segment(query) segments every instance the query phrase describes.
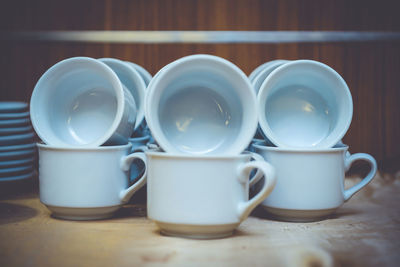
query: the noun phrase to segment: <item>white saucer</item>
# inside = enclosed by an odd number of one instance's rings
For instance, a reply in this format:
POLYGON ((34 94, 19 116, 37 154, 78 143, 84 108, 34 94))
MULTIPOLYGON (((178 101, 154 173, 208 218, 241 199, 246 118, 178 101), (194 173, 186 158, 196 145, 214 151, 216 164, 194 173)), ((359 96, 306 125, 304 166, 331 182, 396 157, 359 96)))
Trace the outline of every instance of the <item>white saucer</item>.
POLYGON ((30 126, 22 126, 22 127, 4 128, 0 128, 0 136, 3 135, 8 135, 24 133, 31 132, 33 131, 33 128, 30 126))
POLYGON ((221 238, 229 236, 233 234, 234 230, 238 227, 240 223, 229 224, 213 225, 199 225, 179 224, 169 223, 158 221, 154 221, 160 229, 161 233, 165 235, 172 236, 182 237, 196 239, 210 239, 221 238))
POLYGON ((26 174, 16 175, 17 176, 1 177, 0 179, 0 183, 3 182, 7 182, 20 180, 32 178, 34 176, 35 172, 34 171, 26 174))
POLYGON ((29 118, 30 113, 28 112, 22 112, 20 113, 0 113, 0 120, 14 119, 29 118))
POLYGON ((28 173, 32 172, 33 168, 33 166, 32 164, 28 164, 30 165, 23 166, 0 169, 0 180, 2 176, 3 177, 8 177, 17 175, 21 175, 30 172, 28 173))
POLYGON ((261 205, 264 209, 265 210, 275 218, 278 220, 284 221, 295 222, 311 222, 320 220, 324 219, 328 217, 335 212, 337 208, 330 209, 312 210, 298 210, 288 209, 274 208, 268 207, 264 205, 261 205))
POLYGON ((35 162, 35 157, 30 157, 30 158, 15 160, 0 161, 0 169, 3 169, 17 166, 21 166, 29 164, 33 164, 34 160, 35 162))
POLYGON ((29 149, 25 150, 9 151, 4 152, 0 152, 0 160, 8 160, 12 158, 13 159, 20 159, 34 156, 36 152, 36 149, 29 149))
POLYGON ((28 110, 28 104, 24 102, 21 102, 10 101, 6 102, 0 102, 0 113, 4 113, 19 112, 23 112, 28 110))
POLYGON ((5 127, 15 127, 19 126, 30 125, 30 118, 20 118, 22 119, 5 120, 0 120, 0 127, 4 128, 5 127))
POLYGON ((49 205, 42 203, 52 212, 52 216, 57 218, 69 220, 96 220, 108 218, 112 217, 117 210, 122 206, 118 205, 116 206, 102 207, 86 208, 66 207, 61 207, 49 205))
POLYGON ((24 134, 12 135, 4 136, 0 136, 0 145, 13 145, 27 143, 29 142, 32 143, 34 136, 34 134, 32 133, 28 133, 24 134))
POLYGON ((21 150, 31 149, 36 148, 36 143, 31 143, 27 144, 22 144, 6 146, 0 146, 0 152, 12 151, 21 150))

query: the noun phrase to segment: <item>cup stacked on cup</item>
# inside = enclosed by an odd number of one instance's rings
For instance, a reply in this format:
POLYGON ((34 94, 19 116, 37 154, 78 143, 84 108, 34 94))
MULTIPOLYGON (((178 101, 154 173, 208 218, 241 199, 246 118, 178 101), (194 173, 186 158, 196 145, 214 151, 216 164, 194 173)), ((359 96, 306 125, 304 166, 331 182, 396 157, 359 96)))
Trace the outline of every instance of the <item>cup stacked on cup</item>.
POLYGON ((351 155, 347 152, 349 147, 340 142, 350 126, 353 110, 353 104, 350 91, 344 80, 335 70, 320 62, 309 60, 298 60, 292 61, 277 60, 263 64, 254 70, 249 77, 257 93, 257 100, 259 108, 259 132, 263 135, 263 140, 254 140, 252 150, 261 155, 275 167, 277 179, 276 187, 271 194, 263 201, 262 206, 270 213, 279 219, 294 221, 306 221, 315 220, 328 216, 358 191, 373 179, 377 168, 375 160, 369 155, 360 153, 351 155), (355 160, 365 160, 371 167, 370 172, 360 183, 348 189, 344 190, 344 174, 355 160))
POLYGON ((275 184, 274 169, 270 164, 255 157, 253 162, 251 153, 242 153, 250 143, 257 127, 257 108, 256 95, 247 77, 237 66, 222 58, 209 55, 191 55, 177 60, 167 65, 158 72, 151 81, 147 91, 145 103, 145 117, 153 137, 160 147, 160 151, 146 151, 148 171, 147 182, 147 203, 148 217, 156 223, 164 234, 197 238, 215 238, 229 235, 270 192, 275 184), (259 193, 249 200, 248 196, 249 184, 249 175, 252 169, 258 169, 259 173, 265 176, 265 182, 259 193))
POLYGON ((99 219, 109 217, 139 189, 146 181, 146 171, 140 176, 136 183, 130 185, 129 168, 135 159, 145 160, 141 154, 131 154, 132 146, 128 139, 135 133, 139 138, 144 127, 144 97, 147 80, 136 70, 137 66, 115 59, 96 59, 85 57, 77 57, 64 60, 54 65, 44 73, 37 83, 32 94, 30 106, 30 114, 34 129, 43 142, 37 145, 39 150, 39 179, 40 199, 56 217, 68 219, 99 219))
POLYGON ((28 104, 24 102, 6 102, 2 101, 0 104, 0 182, 8 182, 28 179, 33 177, 35 172, 36 152, 33 129, 32 129, 29 117, 29 111, 28 104))

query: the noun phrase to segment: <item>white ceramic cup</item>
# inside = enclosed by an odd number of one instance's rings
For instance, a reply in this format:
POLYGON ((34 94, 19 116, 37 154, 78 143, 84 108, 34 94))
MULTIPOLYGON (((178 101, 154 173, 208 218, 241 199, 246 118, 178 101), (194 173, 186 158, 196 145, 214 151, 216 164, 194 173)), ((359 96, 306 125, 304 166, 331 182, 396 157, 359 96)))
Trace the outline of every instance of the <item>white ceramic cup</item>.
POLYGON ((275 64, 277 62, 281 61, 280 59, 276 59, 276 60, 269 61, 264 63, 260 65, 250 73, 249 78, 249 79, 252 83, 253 81, 258 74, 263 70, 267 68, 269 68, 269 66, 275 64))
POLYGON ((239 154, 247 147, 255 133, 257 125, 257 107, 255 94, 248 79, 242 71, 232 63, 222 58, 210 55, 191 55, 177 60, 162 68, 151 81, 147 91, 145 113, 147 123, 155 140, 166 152, 178 154, 203 154, 222 155, 239 154))
POLYGON ((255 144, 254 147, 256 152, 264 157, 265 160, 275 167, 277 182, 273 191, 261 204, 266 210, 280 219, 290 221, 311 221, 323 218, 331 214, 345 202, 349 200, 353 195, 369 183, 375 176, 377 169, 376 161, 372 156, 362 153, 358 153, 347 156, 346 154, 348 147, 344 145, 332 148, 313 150, 288 149, 277 147, 272 147, 262 146, 255 144), (353 162, 360 160, 366 161, 372 168, 367 175, 360 183, 348 189, 344 189, 345 172, 349 169, 353 162))
POLYGON ((33 127, 41 140, 49 145, 67 147, 95 147, 105 144, 126 144, 133 131, 136 118, 136 107, 133 97, 121 83, 116 74, 105 64, 95 59, 84 57, 76 57, 64 60, 54 65, 43 74, 37 83, 33 91, 30 103, 30 114, 33 127))
POLYGON ((126 63, 135 69, 140 75, 144 81, 146 86, 146 88, 149 84, 152 78, 152 76, 146 69, 139 65, 128 61, 125 61, 125 63, 126 63))
POLYGON ((131 65, 124 61, 119 60, 114 58, 100 58, 98 60, 104 63, 112 69, 116 74, 120 80, 123 85, 127 88, 134 98, 137 110, 136 121, 134 129, 135 130, 143 123, 144 119, 144 104, 146 84, 139 72, 131 65))
POLYGON ((250 161, 252 155, 246 154, 231 156, 208 156, 176 155, 160 152, 151 152, 146 152, 148 171, 147 194, 147 205, 148 217, 156 223, 164 234, 169 235, 196 238, 216 238, 231 235, 234 230, 249 214, 271 191, 275 184, 274 168, 265 161, 250 161), (256 196, 248 201, 249 179, 249 174, 255 167, 267 177, 262 189, 256 196))
POLYGON ((262 84, 272 71, 279 67, 280 66, 289 62, 288 60, 275 60, 273 61, 267 63, 269 64, 262 65, 263 67, 251 81, 251 82, 256 93, 257 95, 259 91, 262 84))
POLYGON ((116 146, 103 146, 95 148, 69 148, 55 147, 42 144, 38 144, 39 154, 39 180, 40 200, 52 213, 54 217, 75 220, 89 220, 106 218, 112 216, 114 212, 120 208, 122 204, 126 203, 134 193, 146 183, 146 179, 147 171, 139 178, 137 182, 129 186, 130 181, 129 172, 132 163, 136 158, 145 162, 145 157, 143 153, 137 153, 129 154, 131 150, 131 144, 116 146))
POLYGON ((259 124, 266 139, 270 141, 277 146, 289 148, 327 148, 332 147, 340 141, 347 131, 352 120, 353 106, 351 94, 348 87, 342 77, 330 67, 320 62, 309 60, 297 60, 283 64, 270 73, 263 83, 258 94, 259 116, 259 124))
MULTIPOLYGON (((149 149, 147 145, 150 139, 150 136, 142 136, 144 137, 129 138, 129 143, 133 144, 132 145, 131 151, 134 152, 144 152, 148 150, 149 149)), ((145 164, 143 161, 139 160, 135 160, 132 164, 130 170, 130 178, 131 182, 132 182, 140 178, 141 174, 145 171, 145 164)))

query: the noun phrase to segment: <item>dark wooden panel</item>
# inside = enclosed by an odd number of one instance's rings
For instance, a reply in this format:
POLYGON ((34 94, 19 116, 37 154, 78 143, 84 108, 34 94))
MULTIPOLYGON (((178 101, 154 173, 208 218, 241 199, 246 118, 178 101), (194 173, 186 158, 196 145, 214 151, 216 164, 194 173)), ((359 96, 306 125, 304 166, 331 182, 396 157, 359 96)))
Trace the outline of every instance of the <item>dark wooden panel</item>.
POLYGON ((47 0, 15 0, 2 2, 0 12, 0 29, 5 30, 135 30, 400 30, 400 22, 398 15, 400 4, 397 0, 378 1, 374 0, 337 0, 333 1, 323 0, 212 0, 167 0, 163 1, 151 0, 78 0, 61 1, 47 0))
MULTIPOLYGON (((400 147, 397 143, 400 137, 400 109, 398 103, 400 96, 400 42, 311 44, 224 44, 212 45, 178 44, 149 45, 141 44, 123 45, 74 43, 2 42, 0 46, 0 72, 3 76, 0 80, 0 100, 18 100, 29 101, 30 95, 36 82, 45 70, 60 60, 73 56, 114 57, 138 63, 154 74, 166 64, 182 56, 198 53, 214 54, 230 60, 236 64, 248 74, 257 66, 267 61, 275 59, 298 59, 302 58, 319 60, 336 69, 346 80, 352 92, 354 104, 354 115, 352 124, 344 140, 351 146, 351 151, 372 153, 380 162, 381 167, 394 166, 397 171, 400 167, 400 147)), ((186 1, 182 0, 152 1, 105 0, 65 1, 37 0, 2 1, 0 12, 0 30, 371 30, 400 31, 400 20, 398 19, 399 1, 363 1, 277 0, 271 1, 249 0, 186 1)))
POLYGON ((279 45, 241 44, 197 45, 193 44, 139 45, 113 45, 75 44, 27 43, 2 45, 8 52, 2 56, 1 65, 1 70, 4 75, 0 83, 1 88, 0 95, 0 100, 9 100, 13 99, 29 101, 30 95, 36 82, 45 70, 60 60, 73 56, 108 57, 113 57, 131 61, 142 65, 154 75, 161 67, 176 59, 189 54, 202 53, 214 54, 225 58, 235 63, 247 74, 260 64, 267 61, 280 58, 293 60, 304 58, 317 60, 328 64, 344 77, 351 90, 354 103, 354 114, 352 124, 344 140, 351 146, 351 152, 365 152, 373 154, 380 162, 382 167, 385 161, 392 161, 400 158, 400 148, 397 144, 400 134, 399 120, 400 116, 400 109, 398 105, 400 85, 400 50, 397 44, 386 43, 374 44, 291 44, 279 45))

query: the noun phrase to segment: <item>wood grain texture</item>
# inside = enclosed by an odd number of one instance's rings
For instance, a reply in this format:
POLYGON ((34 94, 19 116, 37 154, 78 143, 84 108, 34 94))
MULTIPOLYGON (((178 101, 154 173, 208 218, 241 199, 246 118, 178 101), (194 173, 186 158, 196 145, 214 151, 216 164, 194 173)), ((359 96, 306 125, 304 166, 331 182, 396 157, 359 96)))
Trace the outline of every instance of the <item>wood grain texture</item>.
MULTIPOLYGON (((398 204, 400 200, 400 188, 399 177, 387 176, 377 178, 329 218, 321 221, 308 223, 287 223, 273 220, 260 209, 243 222, 231 237, 212 240, 195 240, 163 236, 154 223, 146 218, 146 209, 144 205, 133 204, 125 205, 112 219, 96 221, 69 221, 52 218, 45 206, 39 202, 37 193, 33 190, 21 193, 19 187, 8 188, 6 197, 3 195, 4 187, 0 188, 0 266, 183 266, 364 266, 397 266, 400 259, 398 249, 400 245, 398 204)), ((353 185, 360 180, 348 178, 349 185, 353 185)))
MULTIPOLYGON (((214 54, 226 58, 236 64, 247 74, 260 64, 273 59, 313 59, 326 63, 342 75, 348 84, 352 93, 354 104, 353 122, 344 140, 351 148, 351 152, 370 152, 379 162, 381 168, 397 170, 400 168, 400 147, 397 143, 400 137, 400 109, 398 103, 400 96, 400 42, 277 44, 116 44, 29 42, 2 42, 0 44, 0 69, 2 77, 0 81, 0 100, 18 100, 29 101, 34 85, 39 78, 50 66, 63 59, 74 56, 113 57, 131 61, 141 65, 154 74, 162 67, 170 62, 183 56, 198 53, 214 54)), ((400 6, 399 1, 346 1, 288 0, 280 1, 238 0, 196 1, 172 0, 164 1, 90 0, 82 1, 16 0, 3 3, 0 10, 0 31, 28 30, 359 30, 400 31, 400 23, 397 12, 400 6)))

